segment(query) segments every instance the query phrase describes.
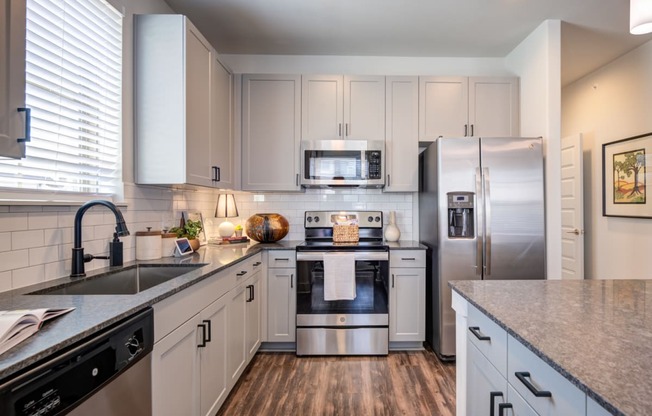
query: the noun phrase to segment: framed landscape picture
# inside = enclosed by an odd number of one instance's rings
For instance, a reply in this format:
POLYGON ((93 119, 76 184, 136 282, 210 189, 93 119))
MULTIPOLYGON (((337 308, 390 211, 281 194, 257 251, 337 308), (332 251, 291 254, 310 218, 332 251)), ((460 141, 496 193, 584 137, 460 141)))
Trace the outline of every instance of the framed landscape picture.
POLYGON ((647 218, 652 218, 652 195, 648 195, 647 189, 652 180, 648 180, 648 175, 652 173, 652 133, 632 137, 604 144, 602 149, 603 167, 603 216, 647 218))

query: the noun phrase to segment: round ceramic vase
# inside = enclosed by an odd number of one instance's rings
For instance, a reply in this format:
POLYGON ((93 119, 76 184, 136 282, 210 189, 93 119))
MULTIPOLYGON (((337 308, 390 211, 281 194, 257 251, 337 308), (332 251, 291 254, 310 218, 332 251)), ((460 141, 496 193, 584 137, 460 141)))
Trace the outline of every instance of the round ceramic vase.
POLYGON ((274 213, 258 213, 251 216, 246 222, 245 227, 246 233, 248 237, 262 243, 267 243, 279 241, 287 235, 289 231, 289 223, 285 217, 280 214, 274 213))

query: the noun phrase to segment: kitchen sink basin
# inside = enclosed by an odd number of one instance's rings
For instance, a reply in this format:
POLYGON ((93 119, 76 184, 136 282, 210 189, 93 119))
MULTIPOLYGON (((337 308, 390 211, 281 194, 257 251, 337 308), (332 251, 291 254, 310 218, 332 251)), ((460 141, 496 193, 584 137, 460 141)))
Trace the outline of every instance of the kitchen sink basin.
POLYGON ((63 286, 58 286, 29 293, 31 295, 113 295, 136 294, 177 277, 195 270, 206 264, 178 265, 150 265, 146 264, 133 266, 114 272, 108 272, 86 279, 69 283, 63 286))

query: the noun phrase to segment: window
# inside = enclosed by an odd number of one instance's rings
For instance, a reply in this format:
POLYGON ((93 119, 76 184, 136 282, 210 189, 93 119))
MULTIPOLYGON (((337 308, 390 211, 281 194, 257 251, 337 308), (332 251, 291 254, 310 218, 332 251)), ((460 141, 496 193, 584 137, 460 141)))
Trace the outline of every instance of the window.
POLYGON ((26 158, 18 160, 0 160, 0 186, 10 188, 102 194, 114 194, 120 179, 122 132, 122 15, 104 0, 27 0, 26 43, 26 105, 31 109, 31 141, 27 143, 26 158))

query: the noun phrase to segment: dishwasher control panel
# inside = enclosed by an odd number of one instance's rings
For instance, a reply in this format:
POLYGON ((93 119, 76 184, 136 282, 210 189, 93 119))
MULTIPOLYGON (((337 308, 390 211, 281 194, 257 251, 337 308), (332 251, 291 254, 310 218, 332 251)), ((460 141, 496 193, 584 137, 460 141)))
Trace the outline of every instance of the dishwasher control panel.
POLYGON ((108 383, 117 378, 132 365, 151 352, 153 345, 153 313, 151 307, 79 342, 73 346, 31 369, 0 384, 0 414, 10 416, 47 416, 69 411, 85 400, 108 383))

